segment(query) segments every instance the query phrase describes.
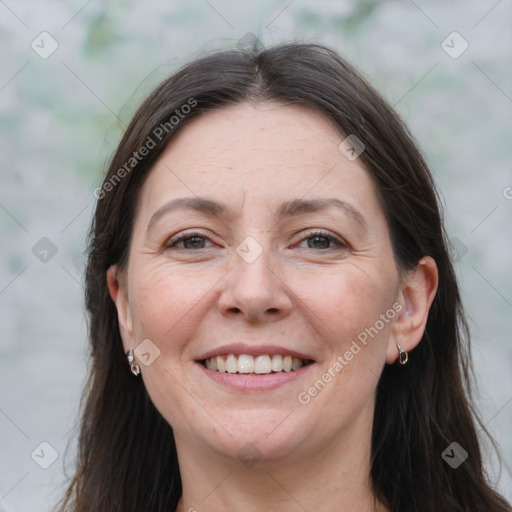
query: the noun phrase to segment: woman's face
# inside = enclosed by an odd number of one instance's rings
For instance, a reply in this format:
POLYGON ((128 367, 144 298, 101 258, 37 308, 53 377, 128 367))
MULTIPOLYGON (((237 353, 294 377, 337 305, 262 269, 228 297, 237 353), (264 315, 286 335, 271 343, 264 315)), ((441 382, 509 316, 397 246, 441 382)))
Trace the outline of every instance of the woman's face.
POLYGON ((344 137, 322 117, 302 107, 264 103, 226 107, 198 117, 175 136, 154 167, 141 192, 127 267, 119 274, 118 310, 125 351, 144 342, 136 352, 144 383, 155 406, 174 429, 178 450, 231 458, 292 459, 318 456, 343 443, 357 444, 358 438, 367 439, 371 429, 376 385, 384 365, 397 358, 393 329, 402 308, 399 276, 392 252, 388 228, 371 180, 359 159, 349 158, 338 148, 344 137))

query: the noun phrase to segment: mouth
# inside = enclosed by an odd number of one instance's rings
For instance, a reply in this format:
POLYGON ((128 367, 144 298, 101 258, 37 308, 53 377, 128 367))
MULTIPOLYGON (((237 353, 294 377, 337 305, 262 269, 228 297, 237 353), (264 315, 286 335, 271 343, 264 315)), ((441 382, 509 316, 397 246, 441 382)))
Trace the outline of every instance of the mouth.
POLYGON ((299 352, 274 345, 251 345, 238 343, 221 346, 201 354, 195 361, 205 376, 218 385, 236 392, 267 392, 289 385, 308 374, 317 362, 308 354, 299 352))
POLYGON ((267 375, 283 373, 295 372, 301 369, 305 366, 312 364, 314 360, 296 357, 289 354, 261 354, 257 355, 245 354, 226 353, 208 357, 199 361, 206 369, 216 372, 243 375, 267 375))

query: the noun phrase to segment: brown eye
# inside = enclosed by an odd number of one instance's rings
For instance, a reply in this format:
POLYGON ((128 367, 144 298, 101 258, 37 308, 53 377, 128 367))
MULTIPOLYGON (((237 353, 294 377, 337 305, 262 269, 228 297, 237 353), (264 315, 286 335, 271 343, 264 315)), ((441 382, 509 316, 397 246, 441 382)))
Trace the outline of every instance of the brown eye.
POLYGON ((329 246, 332 241, 331 237, 317 235, 319 236, 317 236, 308 238, 308 248, 322 249, 326 249, 330 248, 329 246), (311 243, 309 242, 312 241, 311 243))
POLYGON ((207 237, 200 233, 192 233, 184 233, 176 238, 170 240, 168 244, 166 244, 165 249, 169 249, 174 248, 184 250, 194 250, 208 248, 205 245, 206 241, 209 240, 207 237), (183 246, 179 246, 180 243, 183 246))
POLYGON ((339 249, 348 248, 347 244, 343 242, 329 233, 321 231, 314 231, 306 233, 308 236, 302 240, 302 242, 307 241, 307 249, 318 249, 322 251, 332 250, 337 248, 339 249))

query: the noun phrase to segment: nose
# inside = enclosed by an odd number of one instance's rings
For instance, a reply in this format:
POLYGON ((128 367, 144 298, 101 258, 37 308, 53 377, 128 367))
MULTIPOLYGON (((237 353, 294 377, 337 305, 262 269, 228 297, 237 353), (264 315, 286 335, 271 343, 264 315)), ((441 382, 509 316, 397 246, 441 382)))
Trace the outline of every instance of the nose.
POLYGON ((292 301, 290 297, 290 283, 286 283, 268 249, 266 249, 253 261, 245 259, 236 252, 233 257, 232 271, 228 273, 224 281, 225 285, 218 302, 221 313, 226 316, 233 315, 243 315, 248 322, 254 323, 276 321, 284 318, 290 314, 292 307, 292 301))

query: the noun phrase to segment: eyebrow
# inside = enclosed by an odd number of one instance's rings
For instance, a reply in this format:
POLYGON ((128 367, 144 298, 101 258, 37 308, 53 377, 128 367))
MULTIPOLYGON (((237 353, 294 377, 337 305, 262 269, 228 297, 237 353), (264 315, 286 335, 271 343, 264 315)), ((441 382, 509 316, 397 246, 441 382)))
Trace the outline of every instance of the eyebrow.
MULTIPOLYGON (((349 203, 345 201, 335 198, 316 198, 314 199, 293 199, 285 202, 280 205, 276 212, 277 219, 281 220, 285 218, 323 211, 332 208, 342 209, 361 225, 365 230, 368 226, 366 220, 359 210, 349 203)), ((186 197, 174 199, 166 203, 154 212, 148 224, 148 230, 162 217, 178 209, 189 209, 218 218, 231 218, 236 215, 228 209, 226 204, 204 197, 197 197, 186 197)))

